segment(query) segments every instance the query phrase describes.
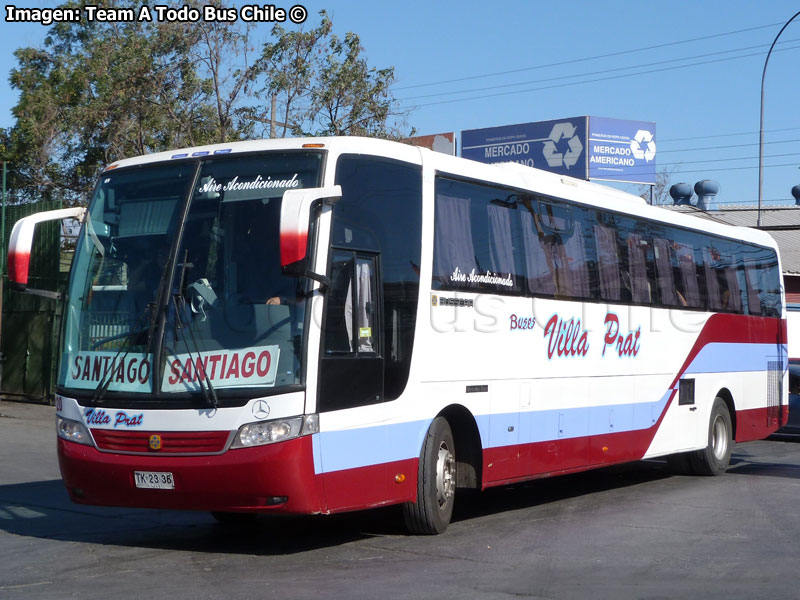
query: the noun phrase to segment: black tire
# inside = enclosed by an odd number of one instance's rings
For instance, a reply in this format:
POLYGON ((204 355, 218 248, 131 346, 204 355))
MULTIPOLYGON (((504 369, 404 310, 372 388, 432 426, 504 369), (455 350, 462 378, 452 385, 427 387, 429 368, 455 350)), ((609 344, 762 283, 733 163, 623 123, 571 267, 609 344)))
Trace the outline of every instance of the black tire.
POLYGON ((708 436, 708 443, 706 448, 689 454, 689 462, 694 473, 698 475, 715 476, 723 474, 728 468, 733 445, 732 432, 732 422, 729 410, 724 400, 720 397, 716 397, 713 404, 709 423, 708 436))
POLYGON ((406 503, 403 508, 405 525, 410 532, 416 534, 434 535, 444 532, 450 523, 453 510, 457 477, 454 440, 450 426, 445 418, 437 417, 432 423, 427 433, 419 461, 417 489, 417 501, 406 503))
POLYGON ((248 526, 254 524, 258 516, 256 513, 244 513, 230 512, 213 511, 209 514, 221 524, 229 526, 248 526))

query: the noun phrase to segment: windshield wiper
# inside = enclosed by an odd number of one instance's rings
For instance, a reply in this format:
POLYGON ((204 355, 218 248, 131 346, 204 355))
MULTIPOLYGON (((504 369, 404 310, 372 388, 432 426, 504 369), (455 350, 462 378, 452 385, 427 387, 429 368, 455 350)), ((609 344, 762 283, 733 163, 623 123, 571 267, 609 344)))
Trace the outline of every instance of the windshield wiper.
MULTIPOLYGON (((174 273, 175 265, 178 259, 178 251, 181 246, 192 196, 198 180, 202 163, 198 160, 190 184, 186 189, 182 206, 177 217, 177 227, 170 250, 169 257, 165 263, 157 294, 157 305, 150 323, 150 332, 156 336, 153 345, 153 356, 154 392, 157 398, 161 392, 161 380, 164 366, 162 358, 166 332, 166 315, 169 305, 169 300, 171 293, 171 277, 174 273)), ((185 261, 183 266, 185 270, 185 261)))
MULTIPOLYGON (((111 361, 111 366, 103 376, 95 389, 93 400, 97 405, 101 403, 117 371, 125 361, 133 346, 131 341, 145 330, 144 325, 145 318, 147 314, 154 306, 152 303, 148 303, 140 314, 135 327, 126 333, 105 338, 94 344, 91 349, 94 350, 100 345, 116 339, 125 339, 111 361), (117 364, 121 354, 121 364, 117 364)), ((148 338, 145 348, 149 348, 152 333, 151 329, 148 338)))
POLYGON ((190 361, 194 364, 194 370, 197 382, 207 403, 214 408, 218 408, 218 399, 214 388, 206 371, 205 366, 202 362, 198 344, 190 321, 191 317, 186 312, 186 302, 182 293, 173 295, 173 301, 175 308, 175 325, 176 337, 180 337, 188 352, 190 361), (192 343, 192 347, 190 347, 188 338, 184 331, 183 322, 183 316, 186 316, 187 323, 192 343), (179 297, 183 310, 179 309, 178 302, 179 297), (176 335, 180 332, 180 336, 176 335))

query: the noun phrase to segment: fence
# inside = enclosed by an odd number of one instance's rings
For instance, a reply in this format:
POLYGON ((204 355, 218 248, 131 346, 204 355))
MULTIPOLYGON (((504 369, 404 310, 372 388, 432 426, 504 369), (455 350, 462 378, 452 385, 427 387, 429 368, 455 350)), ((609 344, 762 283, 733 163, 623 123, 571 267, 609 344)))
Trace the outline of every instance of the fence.
MULTIPOLYGON (((11 290, 3 267, 3 278, 0 293, 2 300, 2 319, 0 323, 0 351, 2 358, 0 365, 0 397, 22 399, 43 402, 52 402, 58 359, 59 338, 63 308, 62 303, 48 298, 20 293, 11 290)), ((31 255, 29 287, 64 293, 69 265, 69 255, 63 245, 60 222, 40 224, 37 228, 31 255)), ((5 256, 12 227, 18 219, 39 212, 61 208, 58 202, 43 201, 7 206, 2 248, 4 256, 1 264, 5 266, 5 256)))

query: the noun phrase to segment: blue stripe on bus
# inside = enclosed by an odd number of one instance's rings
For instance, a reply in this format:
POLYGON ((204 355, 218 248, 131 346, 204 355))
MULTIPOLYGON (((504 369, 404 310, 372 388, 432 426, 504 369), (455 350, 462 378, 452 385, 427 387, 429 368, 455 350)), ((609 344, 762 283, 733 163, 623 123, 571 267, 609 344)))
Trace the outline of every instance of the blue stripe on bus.
MULTIPOLYGON (((655 426, 676 388, 669 388, 657 401, 528 411, 517 413, 475 416, 483 448, 489 448, 642 430, 655 426), (517 423, 512 432, 508 431, 509 423, 517 423)), ((352 429, 320 432, 312 437, 315 474, 370 466, 418 457, 427 430, 433 420, 429 419, 396 424, 380 425, 352 429)), ((781 360, 785 369, 788 362, 785 344, 781 359, 775 356, 776 346, 772 344, 711 343, 701 350, 683 374, 688 374, 762 371, 767 360, 781 360)))
POLYGON ((315 474, 370 466, 418 457, 424 437, 433 419, 344 430, 321 432, 312 436, 315 474))
POLYGON ((786 345, 782 345, 781 356, 776 356, 776 344, 710 343, 703 347, 686 370, 685 374, 728 372, 744 372, 763 371, 767 365, 767 361, 782 360, 784 370, 788 359, 788 350, 786 345))
POLYGON ((517 420, 517 413, 476 416, 481 434, 483 448, 493 448, 521 444, 533 443, 647 429, 656 424, 673 392, 669 390, 662 398, 654 402, 632 403, 529 411, 518 413, 519 425, 512 432, 508 431, 509 422, 517 420))

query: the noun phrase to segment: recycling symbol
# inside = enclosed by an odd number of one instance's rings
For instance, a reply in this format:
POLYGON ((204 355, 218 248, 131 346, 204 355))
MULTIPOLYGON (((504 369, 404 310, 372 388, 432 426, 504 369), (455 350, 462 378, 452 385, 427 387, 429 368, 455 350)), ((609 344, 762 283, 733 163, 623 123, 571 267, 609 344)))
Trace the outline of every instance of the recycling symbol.
POLYGON ((579 138, 576 134, 577 128, 568 122, 561 122, 554 125, 549 137, 544 143, 543 154, 549 167, 560 167, 564 166, 568 169, 578 163, 581 154, 583 150, 583 146, 579 138), (558 152, 556 144, 563 139, 567 139, 568 150, 564 153, 558 152))
POLYGON ((641 160, 644 159, 649 162, 655 158, 656 152, 656 145, 653 134, 649 131, 645 130, 638 130, 634 137, 630 143, 630 148, 634 158, 641 160))

